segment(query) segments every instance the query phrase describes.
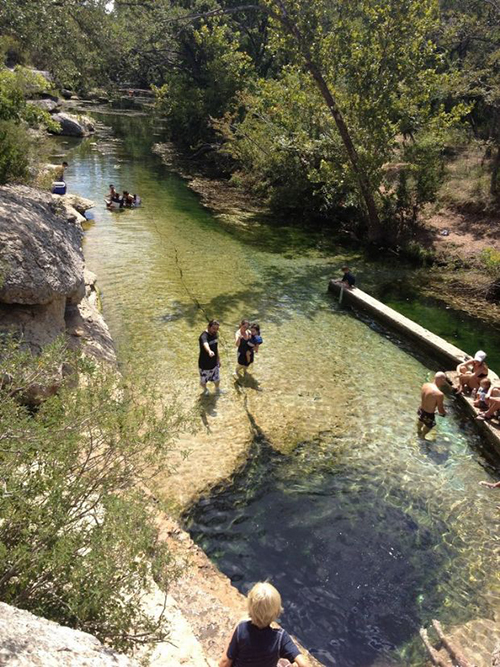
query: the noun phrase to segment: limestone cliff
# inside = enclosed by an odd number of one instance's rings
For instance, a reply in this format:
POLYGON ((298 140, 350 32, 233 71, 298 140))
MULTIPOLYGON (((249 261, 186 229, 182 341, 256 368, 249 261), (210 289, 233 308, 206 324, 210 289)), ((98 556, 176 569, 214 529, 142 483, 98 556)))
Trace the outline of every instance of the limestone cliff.
POLYGON ((81 223, 85 219, 74 207, 75 199, 59 197, 25 186, 0 186, 0 331, 15 333, 32 351, 37 352, 61 335, 66 334, 71 344, 83 344, 87 352, 106 361, 114 361, 114 350, 111 336, 98 310, 95 295, 95 277, 89 275, 86 285, 82 244, 83 232, 81 223))

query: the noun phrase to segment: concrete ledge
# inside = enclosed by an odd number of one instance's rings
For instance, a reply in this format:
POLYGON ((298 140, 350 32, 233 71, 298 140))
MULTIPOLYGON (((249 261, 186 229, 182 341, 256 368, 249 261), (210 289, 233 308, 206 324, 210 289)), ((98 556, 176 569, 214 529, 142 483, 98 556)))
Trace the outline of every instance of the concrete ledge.
MULTIPOLYGON (((327 290, 339 296, 342 303, 367 312, 377 321, 417 344, 419 348, 427 352, 444 364, 448 368, 455 370, 458 364, 471 358, 467 353, 384 304, 357 288, 350 289, 331 279, 327 290)), ((500 456, 500 424, 482 421, 475 419, 478 413, 469 397, 460 394, 457 399, 467 415, 472 418, 478 430, 490 444, 496 453, 500 456)), ((492 381, 499 381, 498 376, 490 369, 489 376, 492 381)))

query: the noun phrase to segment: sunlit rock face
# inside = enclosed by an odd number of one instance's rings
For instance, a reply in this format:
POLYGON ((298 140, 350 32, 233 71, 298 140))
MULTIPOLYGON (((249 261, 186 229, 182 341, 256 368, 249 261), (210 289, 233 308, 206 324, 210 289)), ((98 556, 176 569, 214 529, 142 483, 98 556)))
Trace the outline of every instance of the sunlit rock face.
POLYGON ((63 626, 0 602, 0 664, 6 667, 66 667, 128 667, 138 667, 138 663, 134 660, 105 647, 92 635, 63 626))
POLYGON ((69 224, 65 210, 61 209, 64 214, 58 214, 58 209, 52 202, 52 196, 31 188, 19 186, 11 187, 7 186, 0 188, 0 261, 2 269, 2 280, 0 286, 0 299, 2 303, 34 305, 46 305, 62 297, 78 302, 83 296, 85 291, 83 276, 83 255, 81 245, 83 234, 80 224, 69 224))
POLYGON ((94 204, 89 200, 83 200, 73 195, 61 197, 24 186, 0 186, 0 332, 9 333, 20 339, 23 345, 36 354, 61 335, 67 335, 71 347, 83 345, 90 354, 97 358, 113 362, 115 357, 113 343, 108 329, 99 311, 95 276, 85 276, 82 246, 83 232, 81 223, 85 218, 75 209, 86 210, 94 204))
POLYGON ((54 203, 51 195, 23 186, 0 187, 0 329, 21 337, 24 343, 34 351, 38 351, 65 331, 65 312, 67 305, 79 303, 85 294, 83 251, 81 245, 83 234, 80 224, 75 218, 72 222, 66 208, 54 203))

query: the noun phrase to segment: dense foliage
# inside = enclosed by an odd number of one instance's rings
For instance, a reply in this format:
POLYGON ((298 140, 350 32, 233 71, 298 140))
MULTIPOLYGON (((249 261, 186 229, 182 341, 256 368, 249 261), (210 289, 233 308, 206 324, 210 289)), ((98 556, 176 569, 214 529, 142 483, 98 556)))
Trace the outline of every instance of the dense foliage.
POLYGON ((68 354, 62 344, 55 345, 36 358, 20 349, 12 340, 1 343, 2 383, 0 390, 0 516, 0 599, 66 625, 90 632, 119 648, 126 648, 139 641, 164 637, 168 630, 162 618, 150 618, 140 604, 155 580, 164 590, 175 572, 164 544, 158 542, 154 508, 144 491, 146 484, 159 469, 167 470, 170 442, 184 424, 175 406, 167 406, 146 386, 140 386, 141 402, 137 401, 125 384, 88 361, 68 354), (39 403, 41 388, 53 386, 60 383, 58 393, 39 403), (75 387, 76 372, 79 380, 75 387))
POLYGON ((86 92, 97 86, 155 86, 159 112, 169 120, 170 138, 189 151, 212 160, 220 170, 264 199, 278 212, 324 218, 334 225, 357 222, 356 233, 367 233, 369 239, 397 244, 410 237, 423 206, 434 198, 444 174, 444 155, 450 144, 450 128, 462 124, 482 143, 491 172, 491 197, 500 196, 499 3, 476 0, 364 0, 354 3, 349 0, 256 0, 253 4, 231 0, 17 0, 4 0, 0 12, 7 64, 28 63, 51 72, 56 85, 86 92))
POLYGON ((17 67, 13 71, 0 67, 0 184, 5 183, 9 180, 22 179, 27 176, 35 146, 29 133, 30 129, 55 127, 55 125, 47 112, 28 101, 29 98, 47 89, 47 81, 40 75, 22 67, 17 67))

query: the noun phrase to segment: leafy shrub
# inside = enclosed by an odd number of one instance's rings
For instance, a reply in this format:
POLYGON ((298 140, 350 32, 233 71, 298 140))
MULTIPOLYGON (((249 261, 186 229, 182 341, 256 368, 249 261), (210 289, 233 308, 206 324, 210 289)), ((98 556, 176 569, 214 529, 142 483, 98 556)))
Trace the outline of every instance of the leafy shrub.
POLYGON ((0 599, 69 626, 90 632, 122 650, 139 641, 163 638, 167 630, 164 621, 149 617, 141 607, 142 596, 150 590, 152 576, 164 590, 174 573, 165 545, 158 543, 154 509, 143 490, 151 475, 166 469, 169 444, 184 423, 175 406, 166 406, 146 385, 140 388, 140 403, 124 382, 82 358, 69 354, 60 343, 49 348, 37 359, 8 338, 0 344, 2 379, 0 390, 0 471, 0 599), (52 384, 63 364, 75 371, 61 384, 59 392, 36 408, 27 407, 25 398, 36 386, 52 384), (79 374, 78 386, 74 386, 75 373, 79 374))
POLYGON ((496 279, 500 277, 500 251, 497 250, 491 247, 488 247, 483 250, 481 254, 481 260, 485 268, 489 275, 496 279))
POLYGON ((42 77, 25 68, 18 67, 13 71, 0 68, 0 185, 9 181, 25 179, 34 155, 34 139, 29 135, 28 128, 47 129, 56 130, 57 125, 48 113, 35 105, 26 101, 28 97, 47 89, 47 81, 42 77))
POLYGON ((12 121, 4 121, 0 120, 0 184, 15 180, 22 180, 27 177, 32 147, 31 140, 25 127, 16 124, 12 121))

